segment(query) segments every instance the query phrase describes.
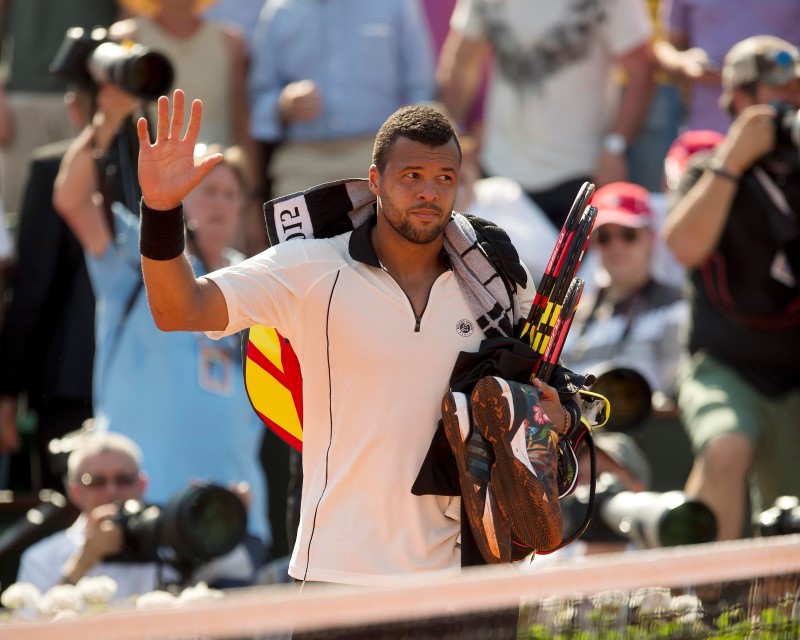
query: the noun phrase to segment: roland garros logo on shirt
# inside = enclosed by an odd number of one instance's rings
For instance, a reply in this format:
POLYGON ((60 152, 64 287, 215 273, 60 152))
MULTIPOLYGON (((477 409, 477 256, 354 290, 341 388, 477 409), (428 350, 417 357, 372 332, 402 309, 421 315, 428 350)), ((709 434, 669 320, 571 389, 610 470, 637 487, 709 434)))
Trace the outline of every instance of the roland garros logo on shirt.
POLYGON ((456 327, 457 333, 463 337, 467 337, 471 336, 474 332, 474 325, 472 321, 468 319, 462 319, 457 322, 456 327))

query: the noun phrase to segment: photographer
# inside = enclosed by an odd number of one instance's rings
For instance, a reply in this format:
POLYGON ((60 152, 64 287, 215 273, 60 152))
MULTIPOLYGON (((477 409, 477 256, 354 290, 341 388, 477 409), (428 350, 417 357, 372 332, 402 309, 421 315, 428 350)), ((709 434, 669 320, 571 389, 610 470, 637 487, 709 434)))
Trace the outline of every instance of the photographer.
MULTIPOLYGON (((101 84, 97 89, 97 110, 92 121, 71 144, 62 161, 54 190, 54 204, 84 249, 89 276, 97 302, 93 405, 97 429, 126 434, 140 444, 149 468, 148 498, 160 505, 199 477, 224 486, 246 482, 252 497, 247 529, 259 540, 259 564, 267 557, 272 532, 267 516, 267 482, 259 456, 264 426, 248 403, 244 387, 239 334, 215 342, 199 333, 165 333, 157 330, 149 311, 142 281, 138 218, 119 200, 111 202, 99 195, 97 159, 109 152, 123 126, 138 106, 138 99, 115 84, 101 84)), ((239 226, 249 187, 241 151, 232 147, 224 150, 223 160, 186 198, 187 250, 196 273, 205 273, 240 261, 244 257, 231 247, 239 226)), ((195 154, 214 152, 197 147, 195 154)))
POLYGON ((249 497, 244 486, 236 486, 230 490, 207 484, 187 486, 160 506, 143 502, 148 478, 142 470, 142 452, 138 445, 125 435, 109 432, 94 432, 91 428, 78 435, 78 444, 68 458, 66 484, 70 500, 81 512, 72 526, 32 545, 21 557, 18 581, 31 583, 43 592, 57 584, 76 584, 83 576, 108 576, 117 583, 117 598, 123 598, 172 585, 185 586, 202 580, 218 588, 240 587, 252 585, 257 555, 253 537, 246 533, 246 508, 249 497))
POLYGON ((677 202, 665 222, 666 241, 679 261, 690 269, 691 319, 688 347, 694 357, 679 374, 678 404, 695 452, 695 462, 685 487, 686 493, 700 498, 714 510, 719 526, 719 539, 734 539, 743 533, 746 477, 753 471, 760 496, 752 495, 754 509, 784 494, 797 494, 800 490, 800 468, 795 461, 800 442, 797 418, 800 407, 800 374, 797 367, 797 354, 800 350, 800 230, 797 213, 800 209, 800 167, 796 135, 792 141, 791 127, 797 128, 797 108, 800 104, 800 54, 791 43, 771 36, 754 36, 735 45, 726 55, 722 76, 723 93, 721 104, 735 118, 723 141, 712 156, 690 167, 679 185, 677 202))
POLYGON ((157 566, 153 563, 110 563, 104 559, 123 551, 123 532, 114 519, 119 510, 119 504, 127 500, 140 500, 143 496, 147 482, 141 471, 141 451, 133 441, 120 434, 106 433, 95 436, 70 455, 67 474, 67 487, 70 499, 80 510, 80 515, 72 526, 35 544, 25 551, 21 557, 18 581, 33 583, 42 593, 58 583, 74 584, 84 576, 107 576, 113 578, 118 586, 117 597, 122 598, 155 590, 157 583, 157 566))

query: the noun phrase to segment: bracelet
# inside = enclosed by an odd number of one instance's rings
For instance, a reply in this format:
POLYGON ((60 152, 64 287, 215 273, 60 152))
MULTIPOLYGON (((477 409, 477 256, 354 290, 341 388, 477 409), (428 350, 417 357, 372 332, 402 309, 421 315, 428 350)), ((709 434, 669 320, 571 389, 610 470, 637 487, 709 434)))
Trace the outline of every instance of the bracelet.
POLYGON ((181 255, 186 247, 186 236, 185 225, 183 221, 183 203, 168 211, 160 211, 147 206, 142 198, 139 202, 139 252, 146 258, 153 260, 171 260, 181 255))
POLYGON ((736 183, 740 181, 741 177, 740 175, 736 175, 725 168, 720 164, 711 164, 706 168, 714 174, 736 183))

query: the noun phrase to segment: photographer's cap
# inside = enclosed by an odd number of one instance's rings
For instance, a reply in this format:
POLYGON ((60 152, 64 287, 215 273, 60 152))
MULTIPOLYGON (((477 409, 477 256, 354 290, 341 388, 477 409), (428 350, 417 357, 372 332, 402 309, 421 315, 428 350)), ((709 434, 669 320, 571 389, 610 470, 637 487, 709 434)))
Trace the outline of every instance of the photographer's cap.
POLYGON ((634 228, 644 228, 653 226, 654 214, 650 199, 650 192, 642 186, 627 182, 615 182, 603 186, 596 190, 592 198, 592 205, 598 208, 595 228, 611 223, 634 228))
POLYGON ((597 431, 592 434, 597 450, 602 452, 619 466, 627 470, 646 487, 650 486, 652 476, 650 463, 641 449, 630 436, 624 433, 611 431, 597 431))
POLYGON ((723 62, 722 79, 723 95, 721 101, 723 107, 727 107, 733 90, 747 84, 758 83, 780 86, 800 77, 800 52, 796 46, 787 41, 775 36, 765 35, 757 35, 746 39, 736 44, 728 51, 723 62))

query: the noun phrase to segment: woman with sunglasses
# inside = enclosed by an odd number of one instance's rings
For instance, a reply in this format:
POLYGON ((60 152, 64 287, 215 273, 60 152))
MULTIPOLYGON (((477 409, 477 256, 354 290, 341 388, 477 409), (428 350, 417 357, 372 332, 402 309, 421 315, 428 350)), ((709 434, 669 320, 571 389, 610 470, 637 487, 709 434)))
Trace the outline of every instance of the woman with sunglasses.
POLYGON ((592 202, 598 209, 591 248, 604 272, 605 282, 582 300, 561 357, 571 369, 598 374, 619 368, 633 369, 643 377, 652 391, 672 396, 676 370, 681 352, 679 336, 688 314, 688 307, 679 289, 661 283, 653 277, 652 260, 656 240, 655 219, 650 194, 645 188, 631 183, 619 182, 606 185, 595 192, 592 202))

